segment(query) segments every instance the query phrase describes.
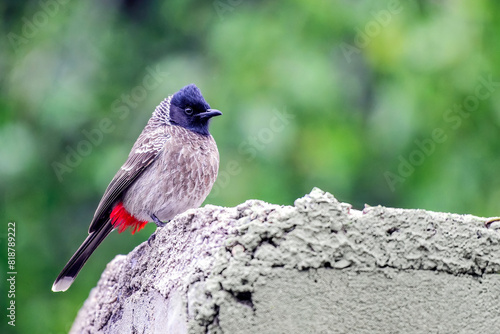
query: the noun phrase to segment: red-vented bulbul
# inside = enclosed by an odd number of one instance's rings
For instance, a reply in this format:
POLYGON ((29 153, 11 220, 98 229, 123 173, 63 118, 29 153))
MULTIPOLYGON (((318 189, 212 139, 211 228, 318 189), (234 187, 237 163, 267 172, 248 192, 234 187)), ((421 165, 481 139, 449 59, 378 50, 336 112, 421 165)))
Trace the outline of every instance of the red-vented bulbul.
POLYGON ((89 257, 109 233, 116 228, 121 232, 128 228, 134 233, 143 228, 148 221, 154 221, 159 227, 164 225, 163 221, 167 221, 188 209, 199 207, 208 195, 216 179, 219 165, 219 156, 216 144, 209 132, 209 122, 211 118, 223 114, 219 111, 211 109, 196 86, 192 83, 166 99, 158 106, 134 145, 126 161, 107 187, 90 224, 88 236, 66 265, 53 284, 52 291, 64 291, 68 289, 89 257))

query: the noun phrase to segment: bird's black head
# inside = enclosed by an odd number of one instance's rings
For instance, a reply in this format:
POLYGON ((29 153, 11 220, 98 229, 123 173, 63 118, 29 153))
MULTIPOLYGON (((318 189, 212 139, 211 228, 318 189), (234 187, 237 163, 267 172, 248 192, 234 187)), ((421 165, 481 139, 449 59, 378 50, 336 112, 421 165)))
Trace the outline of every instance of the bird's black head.
POLYGON ((192 131, 205 135, 209 135, 208 127, 210 118, 216 116, 223 114, 219 111, 214 109, 210 109, 210 107, 203 97, 199 89, 193 84, 184 87, 172 96, 170 108, 170 122, 175 125, 181 126, 192 131))

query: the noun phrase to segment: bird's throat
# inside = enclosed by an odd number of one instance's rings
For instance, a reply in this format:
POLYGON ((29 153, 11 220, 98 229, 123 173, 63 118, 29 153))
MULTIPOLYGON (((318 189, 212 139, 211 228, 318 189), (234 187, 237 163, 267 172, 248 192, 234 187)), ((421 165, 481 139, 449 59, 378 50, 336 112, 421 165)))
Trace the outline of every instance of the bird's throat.
POLYGON ((132 235, 133 234, 139 231, 144 228, 148 221, 141 221, 136 218, 127 211, 124 206, 122 202, 115 205, 110 215, 111 223, 115 229, 116 227, 120 234, 128 228, 132 229, 131 230, 132 235))

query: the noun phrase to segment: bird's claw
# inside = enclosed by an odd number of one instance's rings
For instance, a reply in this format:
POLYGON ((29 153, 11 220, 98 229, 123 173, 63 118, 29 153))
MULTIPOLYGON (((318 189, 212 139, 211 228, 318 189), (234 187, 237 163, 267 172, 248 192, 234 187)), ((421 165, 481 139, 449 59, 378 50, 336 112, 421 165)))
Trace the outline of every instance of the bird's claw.
POLYGON ((486 228, 490 228, 491 224, 495 222, 500 221, 500 217, 495 217, 497 218, 493 218, 485 222, 485 226, 486 228))
POLYGON ((156 226, 160 228, 165 226, 168 222, 163 222, 159 220, 156 216, 157 215, 151 214, 151 217, 154 222, 156 225, 156 226))
MULTIPOLYGON (((151 217, 154 223, 156 224, 157 228, 160 228, 165 226, 168 222, 163 222, 156 217, 156 215, 152 214, 151 213, 151 217)), ((148 244, 151 248, 151 242, 155 240, 156 236, 156 232, 155 231, 148 239, 148 244)))
POLYGON ((152 248, 151 243, 151 242, 155 240, 156 236, 156 233, 152 233, 154 234, 151 234, 147 241, 147 242, 150 248, 151 246, 152 248))

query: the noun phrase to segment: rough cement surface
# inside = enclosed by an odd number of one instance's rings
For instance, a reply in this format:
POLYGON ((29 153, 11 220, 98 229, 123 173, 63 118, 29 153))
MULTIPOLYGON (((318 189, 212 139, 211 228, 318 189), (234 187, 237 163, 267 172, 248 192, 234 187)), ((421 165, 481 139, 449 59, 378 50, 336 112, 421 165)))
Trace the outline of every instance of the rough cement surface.
POLYGON ((489 230, 484 227, 484 219, 472 216, 367 206, 363 211, 352 210, 350 205, 338 202, 333 196, 314 188, 311 194, 297 200, 294 206, 281 206, 250 200, 234 208, 208 206, 179 215, 165 227, 159 230, 151 247, 143 243, 126 256, 117 256, 108 266, 76 318, 70 333, 377 333, 500 333, 500 319, 500 232, 493 226, 489 230))

